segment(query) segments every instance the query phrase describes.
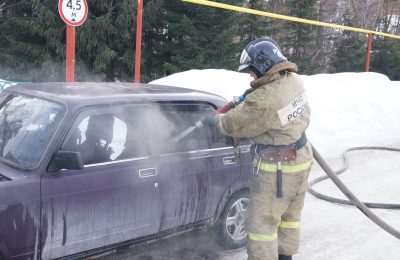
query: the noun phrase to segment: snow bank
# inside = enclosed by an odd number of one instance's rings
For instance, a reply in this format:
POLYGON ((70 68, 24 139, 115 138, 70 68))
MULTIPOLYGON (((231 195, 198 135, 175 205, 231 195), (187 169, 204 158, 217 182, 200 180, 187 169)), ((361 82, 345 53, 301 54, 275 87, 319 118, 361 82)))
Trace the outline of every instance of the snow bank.
MULTIPOLYGON (((311 108, 311 123, 307 133, 309 138, 316 147, 327 157, 338 157, 345 149, 355 146, 370 145, 393 146, 400 143, 400 108, 399 104, 400 90, 400 83, 391 81, 384 75, 376 73, 340 73, 336 74, 321 74, 303 77, 311 108)), ((247 89, 252 78, 247 74, 224 70, 209 69, 205 70, 192 70, 174 74, 151 82, 151 83, 189 88, 215 93, 229 100, 234 96, 241 94, 247 89)))
POLYGON ((207 69, 205 70, 192 70, 173 74, 169 76, 149 82, 152 84, 168 85, 173 86, 188 88, 205 91, 219 95, 229 100, 234 96, 241 95, 249 86, 249 84, 252 79, 248 74, 240 73, 233 71, 218 69, 207 69))
POLYGON ((1 79, 0 80, 0 91, 1 91, 7 88, 8 87, 15 85, 19 83, 21 82, 18 82, 8 81, 1 79))
POLYGON ((399 86, 390 81, 387 77, 381 74, 373 73, 341 73, 337 74, 324 74, 309 76, 304 76, 304 78, 312 109, 312 120, 308 133, 314 145, 320 148, 324 153, 328 152, 333 155, 341 152, 345 149, 353 146, 372 145, 394 145, 399 143, 400 135, 400 129, 397 127, 400 122, 400 110, 398 99, 400 95, 400 90, 399 86))

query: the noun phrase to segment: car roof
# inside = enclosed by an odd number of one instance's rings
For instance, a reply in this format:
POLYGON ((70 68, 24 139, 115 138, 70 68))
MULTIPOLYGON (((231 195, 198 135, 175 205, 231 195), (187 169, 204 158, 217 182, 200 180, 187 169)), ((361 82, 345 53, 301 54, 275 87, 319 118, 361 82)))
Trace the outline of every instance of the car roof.
POLYGON ((65 103, 72 103, 76 106, 83 106, 97 104, 107 104, 119 102, 142 101, 154 102, 167 101, 199 101, 210 102, 217 106, 223 105, 226 101, 223 97, 213 94, 196 90, 177 87, 159 85, 126 83, 104 82, 78 82, 72 83, 51 82, 47 83, 30 83, 20 84, 7 88, 6 90, 35 96, 65 103))

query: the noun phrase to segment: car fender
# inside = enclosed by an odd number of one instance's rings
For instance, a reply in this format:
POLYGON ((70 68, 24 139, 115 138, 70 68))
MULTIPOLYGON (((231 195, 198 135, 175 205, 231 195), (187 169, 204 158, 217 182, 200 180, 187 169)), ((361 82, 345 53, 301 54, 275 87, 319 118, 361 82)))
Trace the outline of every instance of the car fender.
POLYGON ((213 222, 216 222, 219 218, 226 204, 233 195, 239 192, 244 190, 249 189, 249 187, 245 187, 240 181, 240 178, 236 179, 223 194, 221 197, 215 212, 213 222))

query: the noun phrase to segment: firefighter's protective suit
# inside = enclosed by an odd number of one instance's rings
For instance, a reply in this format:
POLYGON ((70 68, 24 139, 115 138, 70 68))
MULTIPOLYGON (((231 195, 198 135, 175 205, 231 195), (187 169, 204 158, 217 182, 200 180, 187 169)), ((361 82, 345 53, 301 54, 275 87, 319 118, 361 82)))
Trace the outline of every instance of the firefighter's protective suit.
MULTIPOLYGON (((247 221, 246 226, 248 234, 248 259, 277 260, 279 255, 294 255, 299 249, 299 231, 301 215, 307 184, 307 180, 313 160, 311 145, 307 143, 297 150, 297 155, 295 159, 282 162, 281 166, 282 172, 282 188, 283 194, 282 198, 277 198, 277 163, 266 160, 255 152, 253 160, 254 167, 254 175, 251 186, 249 206, 247 212, 247 221)), ((256 89, 245 98, 244 102, 225 114, 218 115, 217 125, 221 132, 229 136, 250 138, 254 144, 275 147, 279 147, 294 144, 299 140, 309 124, 310 110, 302 80, 297 73, 297 66, 293 63, 285 61, 274 66, 263 76, 252 81, 251 86, 256 89)))

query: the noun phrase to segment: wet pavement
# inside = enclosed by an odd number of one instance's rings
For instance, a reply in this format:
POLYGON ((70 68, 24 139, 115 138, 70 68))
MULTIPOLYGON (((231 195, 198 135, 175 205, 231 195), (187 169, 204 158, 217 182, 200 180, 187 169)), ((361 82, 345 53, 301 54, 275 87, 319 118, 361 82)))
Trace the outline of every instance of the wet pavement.
MULTIPOLYGON (((344 206, 324 201, 307 194, 302 218, 300 250, 292 259, 299 260, 319 260, 323 259, 336 260, 375 260, 400 259, 399 240, 381 229, 368 219, 356 207, 344 206)), ((247 256, 245 249, 227 250, 218 245, 214 231, 210 228, 196 230, 156 241, 104 254, 95 259, 109 260, 126 259, 141 260, 224 260, 245 260, 247 256)), ((349 171, 340 176, 343 182, 356 194, 363 200, 375 202, 398 203, 400 196, 398 168, 393 166, 399 161, 399 155, 388 152, 377 152, 366 151, 355 153, 352 158, 349 171)), ((387 209, 375 209, 374 212, 390 225, 400 231, 400 216, 399 211, 387 209)), ((325 194, 340 198, 344 197, 332 182, 328 181, 317 185, 316 190, 325 194)), ((309 180, 321 176, 321 168, 314 166, 309 180)), ((337 169, 343 165, 339 161, 332 166, 337 169)))
POLYGON ((206 229, 199 229, 181 234, 163 238, 157 241, 153 241, 146 243, 118 249, 91 258, 89 259, 104 260, 167 260, 171 259, 178 260, 246 260, 247 256, 245 248, 243 248, 232 250, 226 250, 217 243, 215 234, 212 228, 206 229))

